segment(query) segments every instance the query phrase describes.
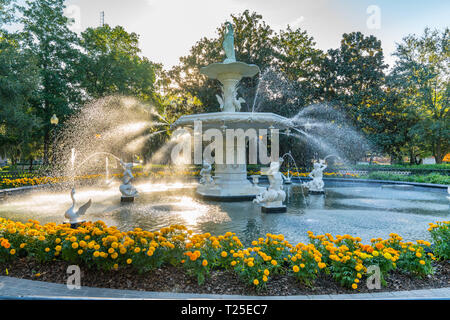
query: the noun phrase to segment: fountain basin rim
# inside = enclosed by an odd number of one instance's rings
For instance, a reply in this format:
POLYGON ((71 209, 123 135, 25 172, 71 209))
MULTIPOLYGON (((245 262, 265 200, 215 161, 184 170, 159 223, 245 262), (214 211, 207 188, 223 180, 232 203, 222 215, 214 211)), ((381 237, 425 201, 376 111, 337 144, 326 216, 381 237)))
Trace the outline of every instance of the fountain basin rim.
POLYGON ((278 129, 285 129, 292 126, 291 120, 282 116, 273 113, 251 112, 215 112, 211 113, 195 114, 182 116, 171 126, 174 128, 184 126, 193 126, 195 121, 201 121, 203 127, 213 127, 218 128, 223 125, 225 125, 229 128, 256 128, 254 129, 263 128, 267 129, 270 125, 278 129))

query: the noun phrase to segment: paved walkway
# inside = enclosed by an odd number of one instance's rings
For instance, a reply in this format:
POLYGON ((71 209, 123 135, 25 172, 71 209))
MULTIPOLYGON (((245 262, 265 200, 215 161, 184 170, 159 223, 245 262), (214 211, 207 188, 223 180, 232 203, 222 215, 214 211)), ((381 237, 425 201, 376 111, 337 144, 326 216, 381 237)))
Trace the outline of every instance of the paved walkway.
POLYGON ((77 289, 69 290, 66 285, 46 282, 13 278, 13 277, 0 276, 0 299, 102 299, 136 299, 140 300, 145 299, 199 299, 258 300, 274 299, 293 300, 335 300, 358 299, 370 300, 415 299, 443 299, 450 300, 450 287, 437 289, 431 289, 407 291, 389 292, 382 292, 351 294, 327 295, 307 295, 285 296, 250 296, 228 295, 194 294, 163 292, 153 292, 129 290, 106 289, 102 288, 84 287, 77 289))

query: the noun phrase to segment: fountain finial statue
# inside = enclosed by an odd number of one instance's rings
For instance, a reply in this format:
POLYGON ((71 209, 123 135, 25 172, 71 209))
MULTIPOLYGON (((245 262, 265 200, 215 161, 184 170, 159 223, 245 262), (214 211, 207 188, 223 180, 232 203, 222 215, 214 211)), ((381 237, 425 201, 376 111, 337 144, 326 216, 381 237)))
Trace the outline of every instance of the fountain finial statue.
POLYGON ((69 219, 70 223, 73 225, 81 222, 80 220, 80 216, 84 215, 87 210, 91 205, 91 199, 86 203, 80 207, 77 211, 74 211, 75 205, 76 205, 76 201, 74 197, 75 193, 75 188, 72 188, 71 193, 72 202, 73 202, 72 206, 65 212, 65 218, 69 219))
POLYGON ((227 29, 227 31, 224 38, 223 44, 223 48, 225 52, 226 56, 226 58, 223 63, 227 63, 236 62, 234 44, 234 33, 232 24, 230 22, 226 22, 225 24, 227 29))

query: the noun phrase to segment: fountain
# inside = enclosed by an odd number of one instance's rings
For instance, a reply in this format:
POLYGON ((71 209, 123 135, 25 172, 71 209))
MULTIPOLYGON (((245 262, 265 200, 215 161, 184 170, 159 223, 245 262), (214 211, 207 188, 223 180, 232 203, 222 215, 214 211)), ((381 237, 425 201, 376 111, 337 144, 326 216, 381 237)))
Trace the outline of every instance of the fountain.
MULTIPOLYGON (((243 77, 252 77, 260 72, 259 66, 236 61, 234 49, 234 35, 232 25, 227 22, 227 31, 223 45, 227 58, 221 63, 214 63, 202 68, 201 73, 212 79, 217 79, 222 85, 222 95, 217 97, 221 112, 187 115, 180 117, 172 126, 173 128, 180 127, 191 127, 196 128, 195 123, 202 123, 200 128, 203 137, 203 130, 220 128, 224 131, 239 129, 245 130, 250 128, 255 130, 271 128, 270 132, 273 140, 275 129, 284 129, 290 126, 290 120, 274 113, 240 112, 241 104, 245 101, 241 98, 237 98, 237 85, 243 77)), ((214 183, 198 185, 197 194, 203 198, 215 200, 229 201, 252 200, 265 189, 250 182, 247 178, 247 166, 244 158, 243 163, 215 161, 214 183)), ((238 148, 233 139, 232 145, 224 144, 224 154, 232 154, 234 160, 238 152, 238 148)))

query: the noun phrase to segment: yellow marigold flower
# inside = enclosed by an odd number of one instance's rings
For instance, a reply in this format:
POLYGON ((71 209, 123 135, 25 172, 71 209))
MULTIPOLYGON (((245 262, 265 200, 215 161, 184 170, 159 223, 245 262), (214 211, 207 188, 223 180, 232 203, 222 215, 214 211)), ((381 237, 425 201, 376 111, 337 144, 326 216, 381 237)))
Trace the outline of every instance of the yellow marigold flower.
POLYGON ((231 266, 235 266, 237 262, 236 261, 232 261, 231 264, 231 266))
POLYGON ((21 245, 20 243, 20 248, 24 248, 26 245, 26 243, 22 243, 21 245))
POLYGON ((295 273, 299 272, 300 268, 296 265, 293 266, 293 270, 295 273))
POLYGON ((256 287, 259 283, 258 279, 254 279, 253 283, 256 287))
POLYGON ((77 242, 73 242, 72 244, 72 248, 75 249, 79 248, 77 247, 79 246, 77 242))
POLYGON ((221 254, 221 256, 224 258, 228 256, 226 255, 228 255, 226 251, 222 251, 221 254))
POLYGON ((16 251, 15 249, 11 249, 10 252, 11 255, 15 255, 16 251))
POLYGON ((353 282, 352 287, 355 291, 356 290, 358 286, 356 285, 358 284, 354 283, 353 282))
POLYGON ((78 250, 78 255, 79 255, 83 254, 83 250, 79 249, 81 250, 78 250))
POLYGON ((119 266, 117 265, 119 264, 114 264, 113 267, 116 271, 117 270, 119 266))
POLYGON ((56 238, 55 241, 56 244, 58 244, 62 241, 61 240, 60 238, 56 238))
POLYGON ((275 260, 271 260, 271 264, 274 266, 278 265, 277 264, 277 261, 275 260))
POLYGON ((301 264, 300 265, 301 268, 305 268, 305 266, 303 263, 301 264))
POLYGON ((265 274, 262 278, 263 281, 266 282, 268 281, 268 279, 266 275, 265 274))
POLYGON ((421 258, 422 256, 423 255, 419 252, 416 252, 416 257, 421 258))
POLYGON ((264 275, 268 276, 270 273, 268 269, 265 269, 264 271, 264 275))
POLYGON ((208 265, 208 261, 206 259, 202 261, 202 266, 207 266, 208 265))
POLYGON ((425 265, 425 261, 424 260, 420 260, 419 262, 421 265, 425 265))
POLYGON ((69 240, 72 242, 74 242, 78 239, 74 236, 72 236, 72 238, 71 236, 69 240))
POLYGON ((132 259, 127 259, 126 263, 129 264, 133 263, 132 262, 132 259))
POLYGON ((47 247, 46 249, 45 247, 45 252, 49 252, 50 250, 51 249, 47 247))
POLYGON ((93 256, 97 258, 98 257, 100 256, 100 252, 99 251, 95 251, 93 254, 93 256))
POLYGON ((62 250, 62 247, 59 245, 55 247, 55 250, 58 252, 62 250))

